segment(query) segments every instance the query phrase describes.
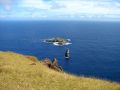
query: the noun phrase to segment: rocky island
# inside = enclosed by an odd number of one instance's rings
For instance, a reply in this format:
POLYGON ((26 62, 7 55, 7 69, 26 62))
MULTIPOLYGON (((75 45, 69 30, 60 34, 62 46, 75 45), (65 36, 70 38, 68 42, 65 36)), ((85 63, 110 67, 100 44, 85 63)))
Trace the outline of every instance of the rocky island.
POLYGON ((59 46, 63 45, 67 45, 71 44, 69 39, 61 38, 57 37, 59 38, 54 38, 46 39, 45 42, 54 44, 55 45, 59 45, 59 46))

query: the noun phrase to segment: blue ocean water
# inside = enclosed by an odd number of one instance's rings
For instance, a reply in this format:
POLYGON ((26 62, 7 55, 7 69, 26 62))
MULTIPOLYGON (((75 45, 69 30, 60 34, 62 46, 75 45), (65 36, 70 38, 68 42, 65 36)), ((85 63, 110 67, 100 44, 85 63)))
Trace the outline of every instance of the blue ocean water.
POLYGON ((90 22, 70 21, 0 21, 0 51, 12 51, 28 55, 33 55, 41 59, 48 57, 52 59, 55 57, 59 60, 59 63, 63 68, 66 72, 80 76, 84 76, 95 77, 99 78, 104 79, 120 82, 120 22, 90 22), (61 37, 69 39, 71 39, 72 44, 67 46, 56 46, 42 42, 42 41, 47 38, 51 38, 54 37, 61 37), (70 48, 71 56, 70 60, 65 60, 64 55, 66 48, 70 48))

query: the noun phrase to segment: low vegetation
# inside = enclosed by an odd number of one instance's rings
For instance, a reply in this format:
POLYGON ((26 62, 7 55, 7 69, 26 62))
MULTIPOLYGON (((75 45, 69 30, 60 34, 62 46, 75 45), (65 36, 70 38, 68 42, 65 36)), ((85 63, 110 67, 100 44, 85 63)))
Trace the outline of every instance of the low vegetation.
POLYGON ((108 81, 101 80, 93 78, 77 77, 77 76, 66 74, 68 73, 53 71, 55 70, 50 69, 37 60, 37 58, 33 57, 25 56, 23 55, 10 52, 0 52, 0 90, 120 90, 120 84, 116 83, 112 83, 108 81))

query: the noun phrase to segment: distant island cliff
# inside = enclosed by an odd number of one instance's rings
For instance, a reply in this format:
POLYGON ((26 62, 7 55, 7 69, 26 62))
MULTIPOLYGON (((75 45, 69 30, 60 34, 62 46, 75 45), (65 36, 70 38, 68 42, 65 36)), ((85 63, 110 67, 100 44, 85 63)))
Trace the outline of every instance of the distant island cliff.
POLYGON ((51 60, 47 58, 46 58, 42 61, 33 56, 28 56, 11 52, 0 52, 0 90, 120 90, 120 85, 119 83, 111 82, 94 78, 89 78, 80 76, 80 77, 73 75, 72 75, 65 73, 58 63, 56 57, 52 63, 51 60))

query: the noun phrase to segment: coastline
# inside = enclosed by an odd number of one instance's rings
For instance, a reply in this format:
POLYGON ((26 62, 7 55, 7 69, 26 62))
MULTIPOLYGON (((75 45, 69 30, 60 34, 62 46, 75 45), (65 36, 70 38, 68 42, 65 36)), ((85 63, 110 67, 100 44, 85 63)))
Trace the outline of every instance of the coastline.
POLYGON ((50 69, 41 63, 37 59, 36 57, 32 56, 31 55, 31 59, 27 57, 27 59, 25 55, 24 55, 11 52, 0 52, 0 78, 2 81, 2 83, 7 83, 4 85, 3 86, 0 82, 0 89, 3 90, 16 90, 16 88, 17 88, 21 90, 25 90, 29 89, 30 90, 33 88, 36 90, 67 90, 65 89, 72 90, 92 90, 118 90, 120 89, 120 85, 119 83, 111 82, 104 80, 100 80, 100 79, 84 77, 80 76, 80 77, 73 75, 68 74, 64 72, 58 72, 54 70, 50 69), (5 77, 5 81, 4 79, 5 77), (22 84, 21 82, 22 80, 22 84), (7 84, 7 88, 6 86, 7 84), (34 63, 36 64, 33 64, 34 63))

